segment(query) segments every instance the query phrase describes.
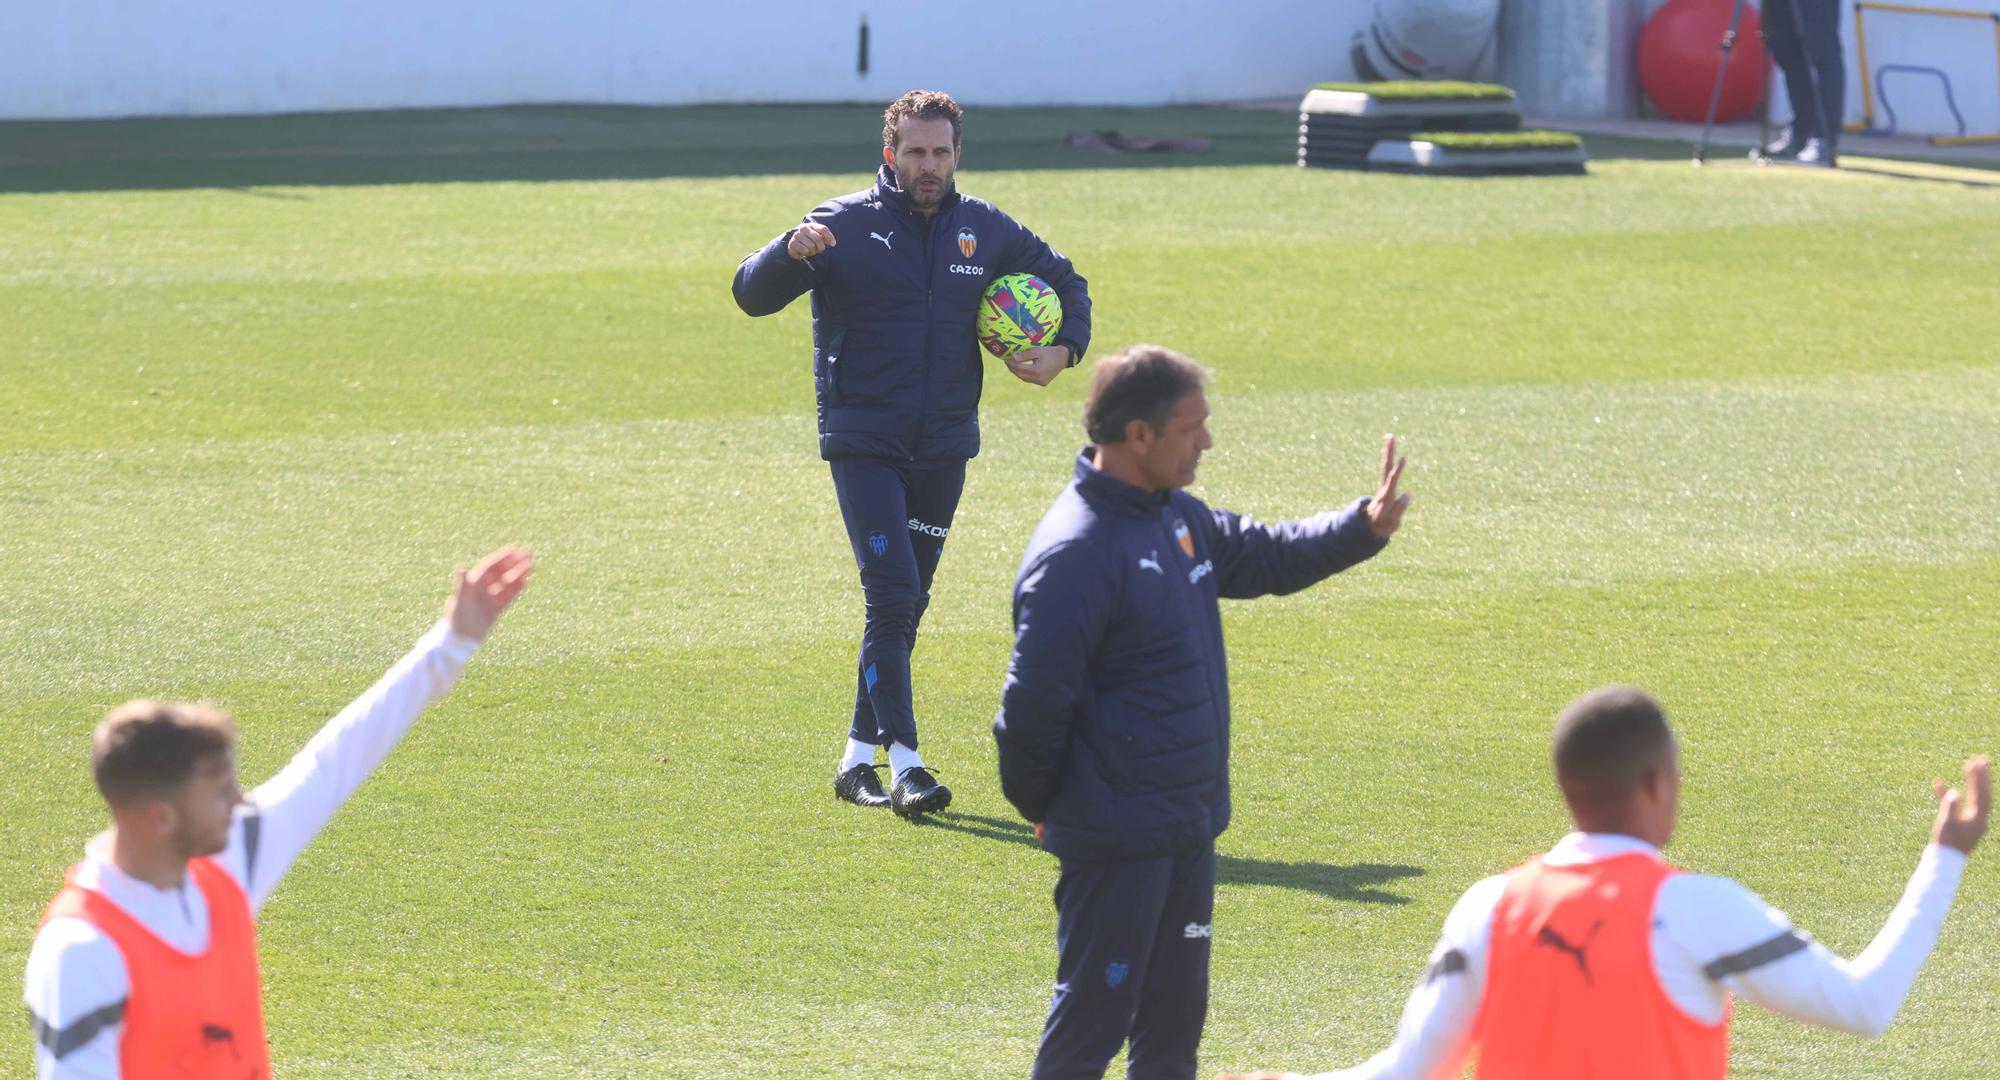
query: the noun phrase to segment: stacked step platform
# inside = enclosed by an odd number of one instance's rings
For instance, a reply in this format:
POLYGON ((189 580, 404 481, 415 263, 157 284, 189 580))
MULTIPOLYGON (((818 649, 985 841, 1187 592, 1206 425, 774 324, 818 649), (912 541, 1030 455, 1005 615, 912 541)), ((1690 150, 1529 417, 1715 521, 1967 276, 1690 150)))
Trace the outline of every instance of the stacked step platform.
POLYGON ((1465 175, 1583 172, 1586 159, 1580 140, 1569 133, 1522 131, 1520 114, 1511 90, 1503 86, 1465 83, 1394 82, 1386 83, 1322 83, 1309 91, 1301 103, 1298 161, 1301 166, 1465 175))

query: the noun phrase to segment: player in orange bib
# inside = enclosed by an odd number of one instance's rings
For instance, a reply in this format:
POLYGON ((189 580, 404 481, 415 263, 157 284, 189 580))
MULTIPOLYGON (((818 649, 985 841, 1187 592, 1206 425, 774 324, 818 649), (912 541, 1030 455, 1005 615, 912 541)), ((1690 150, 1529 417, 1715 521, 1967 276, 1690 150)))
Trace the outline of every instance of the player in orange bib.
MULTIPOLYGON (((1660 855, 1676 824, 1680 783, 1679 750, 1658 702, 1636 688, 1612 687, 1579 697, 1558 718, 1554 742, 1555 773, 1577 829, 1544 855, 1471 887, 1451 912, 1426 974, 1406 1006, 1394 1044, 1359 1067, 1319 1075, 1318 1080, 1446 1080, 1460 1076, 1469 1057, 1477 1080, 1719 1080, 1726 1075, 1731 997, 1738 994, 1796 1020, 1873 1036, 1892 1022, 1937 939, 1968 857, 1986 831, 1992 796, 1988 761, 1978 757, 1966 762, 1964 794, 1936 785, 1941 805, 1927 846, 1901 900, 1876 938, 1857 959, 1845 962, 1794 928, 1785 916, 1730 879, 1677 872, 1660 855)), ((1305 1080, 1295 1073, 1262 1072, 1223 1080, 1305 1080)))
POLYGON ((236 780, 234 722, 212 706, 136 700, 112 710, 93 735, 92 768, 114 824, 90 843, 48 909, 28 960, 25 995, 41 1080, 265 1080, 270 1076, 256 949, 255 912, 305 846, 391 750, 425 706, 450 688, 481 641, 522 589, 533 562, 526 551, 513 547, 492 554, 469 574, 461 568, 441 621, 384 677, 325 726, 280 773, 245 797, 236 780))

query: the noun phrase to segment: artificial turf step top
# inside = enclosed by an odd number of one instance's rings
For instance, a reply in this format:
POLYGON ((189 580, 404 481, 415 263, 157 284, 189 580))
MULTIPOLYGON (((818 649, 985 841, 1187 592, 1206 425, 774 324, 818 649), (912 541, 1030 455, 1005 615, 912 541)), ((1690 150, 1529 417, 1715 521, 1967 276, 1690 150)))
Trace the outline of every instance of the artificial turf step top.
POLYGON ((1377 83, 1320 83, 1309 89, 1301 103, 1297 161, 1305 166, 1486 175, 1492 172, 1582 171, 1584 159, 1580 138, 1563 132, 1524 132, 1512 90, 1494 84, 1400 81, 1377 83))

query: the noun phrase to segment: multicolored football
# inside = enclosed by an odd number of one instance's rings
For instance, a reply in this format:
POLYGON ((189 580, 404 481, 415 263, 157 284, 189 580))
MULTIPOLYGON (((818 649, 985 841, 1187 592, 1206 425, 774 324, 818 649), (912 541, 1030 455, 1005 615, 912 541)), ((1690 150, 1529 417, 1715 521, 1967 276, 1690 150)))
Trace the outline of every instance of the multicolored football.
POLYGON ((1055 291, 1043 280, 1031 274, 1015 273, 997 278, 984 292, 977 316, 977 335, 982 345, 994 356, 1004 358, 1026 349, 1053 344, 1062 323, 1062 305, 1055 291))

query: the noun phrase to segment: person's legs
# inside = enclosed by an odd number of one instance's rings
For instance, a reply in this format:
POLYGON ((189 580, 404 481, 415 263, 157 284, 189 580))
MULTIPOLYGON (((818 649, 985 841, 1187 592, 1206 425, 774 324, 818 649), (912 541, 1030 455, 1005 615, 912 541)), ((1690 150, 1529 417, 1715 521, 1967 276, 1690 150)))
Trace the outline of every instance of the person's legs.
POLYGON ((911 645, 913 649, 917 631, 930 600, 930 590, 964 485, 966 463, 961 461, 912 471, 909 488, 907 528, 917 567, 918 594, 911 624, 911 645))
POLYGON ((1058 978, 1032 1073, 1033 1080, 1098 1080, 1132 1031, 1163 911, 1173 878, 1174 859, 1162 858, 1100 863, 1064 860, 1054 897, 1058 913, 1058 978))
POLYGON ((907 480, 901 469, 891 463, 864 459, 838 459, 829 463, 864 593, 865 621, 858 667, 858 687, 850 738, 883 746, 895 741, 915 750, 917 736, 911 704, 909 650, 919 592, 917 562, 906 525, 908 514, 907 480))
POLYGON ((1798 13, 1795 9, 1796 0, 1766 0, 1761 9, 1762 34, 1773 61, 1784 75, 1787 95, 1793 114, 1786 146, 1794 154, 1816 131, 1817 122, 1811 89, 1811 70, 1799 30, 1798 13))
POLYGON ((1215 875, 1215 853, 1212 844, 1173 859, 1173 875, 1152 947, 1151 958, 1132 1029, 1128 1076, 1133 1080, 1168 1078, 1190 1080, 1196 1075, 1197 1055, 1207 1009, 1215 875))
POLYGON ((1816 79, 1822 116, 1816 119, 1814 132, 1825 140, 1829 154, 1837 147, 1845 114, 1845 64, 1840 32, 1841 0, 1791 0, 1798 10, 1804 29, 1803 50, 1816 79))

